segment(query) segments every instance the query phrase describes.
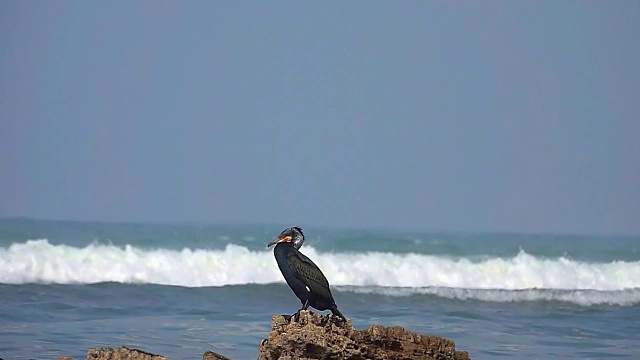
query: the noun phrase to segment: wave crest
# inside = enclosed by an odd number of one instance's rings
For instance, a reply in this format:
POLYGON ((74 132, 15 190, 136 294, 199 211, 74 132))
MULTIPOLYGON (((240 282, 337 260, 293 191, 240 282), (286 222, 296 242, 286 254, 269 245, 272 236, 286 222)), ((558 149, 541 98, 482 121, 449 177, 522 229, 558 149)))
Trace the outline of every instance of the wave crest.
MULTIPOLYGON (((359 288, 361 292, 370 289, 411 289, 399 291, 408 294, 422 293, 454 298, 495 299, 489 292, 472 292, 476 290, 507 291, 532 289, 608 291, 612 293, 631 290, 636 303, 640 297, 640 262, 585 263, 562 257, 551 259, 539 258, 522 251, 515 257, 505 258, 496 257, 477 261, 419 254, 399 254, 375 252, 363 253, 318 253, 313 247, 305 247, 303 251, 319 265, 332 285, 359 288), (427 289, 454 289, 436 291, 427 289)), ((224 250, 186 249, 179 250, 157 249, 143 249, 129 245, 122 247, 105 244, 92 244, 82 248, 50 244, 45 238, 13 244, 7 248, 0 248, 0 282, 8 284, 40 283, 83 284, 104 282, 147 283, 192 287, 284 282, 271 251, 252 251, 242 246, 228 244, 224 250)), ((562 293, 549 292, 537 296, 542 299, 562 299, 562 293)), ((522 292, 509 295, 515 299, 527 299, 529 293, 522 292)))

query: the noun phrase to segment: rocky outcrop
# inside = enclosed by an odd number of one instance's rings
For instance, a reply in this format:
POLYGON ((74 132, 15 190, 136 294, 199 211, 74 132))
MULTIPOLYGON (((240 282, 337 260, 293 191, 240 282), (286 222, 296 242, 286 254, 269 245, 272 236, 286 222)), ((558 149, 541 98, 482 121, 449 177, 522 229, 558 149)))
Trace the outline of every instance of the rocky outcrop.
POLYGON ((331 315, 324 316, 306 311, 302 311, 298 322, 292 320, 288 321, 282 316, 277 315, 272 318, 272 330, 268 339, 262 341, 259 348, 258 360, 329 359, 359 360, 370 359, 390 360, 411 359, 464 360, 469 358, 467 351, 456 351, 454 342, 438 336, 422 335, 411 332, 399 327, 386 327, 375 325, 361 331, 354 329, 350 321, 345 321, 331 315))
POLYGON ((152 354, 144 351, 134 349, 130 349, 126 347, 121 347, 117 349, 107 348, 89 349, 87 355, 86 360, 168 360, 164 356, 152 354))
MULTIPOLYGON (((269 360, 321 359, 326 360, 407 360, 412 359, 435 360, 469 360, 467 351, 457 351, 453 341, 437 336, 416 334, 401 327, 387 327, 375 325, 365 330, 357 330, 353 328, 351 321, 330 315, 324 315, 301 310, 298 322, 278 315, 272 317, 272 329, 268 339, 263 340, 259 346, 258 360, 269 360)), ((90 349, 85 360, 167 360, 165 356, 156 355, 138 350, 122 347, 118 349, 107 348, 90 349)), ((208 350, 203 356, 203 360, 231 360, 226 357, 208 350)), ((59 360, 74 360, 70 358, 60 358, 59 360)))
MULTIPOLYGON (((109 348, 89 349, 87 355, 86 360, 168 360, 166 357, 149 353, 144 351, 134 349, 130 349, 126 347, 122 347, 117 349, 109 348)), ((211 351, 206 351, 203 356, 203 360, 231 360, 231 359, 211 351)), ((57 360, 74 360, 72 357, 62 357, 57 360)))
MULTIPOLYGON (((168 360, 166 357, 149 353, 144 351, 134 349, 130 349, 126 347, 122 347, 117 349, 109 348, 89 349, 87 355, 86 360, 168 360)), ((211 351, 206 351, 203 356, 203 360, 231 360, 231 359, 211 351)), ((62 357, 57 360, 74 360, 72 357, 62 357)))
POLYGON ((203 356, 203 360, 231 360, 231 359, 216 353, 212 351, 206 351, 203 356))

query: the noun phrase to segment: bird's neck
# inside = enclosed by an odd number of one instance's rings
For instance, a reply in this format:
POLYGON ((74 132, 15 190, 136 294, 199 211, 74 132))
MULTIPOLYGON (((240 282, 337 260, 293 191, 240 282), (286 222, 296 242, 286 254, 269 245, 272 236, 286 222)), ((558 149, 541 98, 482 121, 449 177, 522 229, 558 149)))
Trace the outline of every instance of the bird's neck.
POLYGON ((294 243, 288 242, 281 242, 283 243, 278 243, 275 247, 275 249, 278 249, 295 248, 293 244, 294 243))
POLYGON ((284 254, 293 251, 297 250, 296 249, 293 244, 294 243, 285 242, 287 243, 279 243, 275 246, 274 250, 274 254, 284 254))

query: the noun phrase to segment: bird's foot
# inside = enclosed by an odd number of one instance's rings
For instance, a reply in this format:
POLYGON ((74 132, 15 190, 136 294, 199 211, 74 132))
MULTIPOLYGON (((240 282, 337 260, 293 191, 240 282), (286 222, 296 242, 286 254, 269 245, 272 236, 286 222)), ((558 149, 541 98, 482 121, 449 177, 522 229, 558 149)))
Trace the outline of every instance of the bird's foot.
POLYGON ((347 323, 347 319, 345 317, 337 316, 339 315, 330 314, 330 315, 334 321, 336 321, 340 326, 345 324, 347 323))
POLYGON ((300 313, 299 311, 291 315, 286 315, 284 314, 282 315, 284 319, 288 322, 291 322, 292 317, 295 322, 299 322, 300 317, 300 313))
POLYGON ((295 322, 299 322, 302 309, 300 309, 295 313, 291 315, 284 315, 286 314, 281 315, 287 322, 291 322, 292 317, 295 322))

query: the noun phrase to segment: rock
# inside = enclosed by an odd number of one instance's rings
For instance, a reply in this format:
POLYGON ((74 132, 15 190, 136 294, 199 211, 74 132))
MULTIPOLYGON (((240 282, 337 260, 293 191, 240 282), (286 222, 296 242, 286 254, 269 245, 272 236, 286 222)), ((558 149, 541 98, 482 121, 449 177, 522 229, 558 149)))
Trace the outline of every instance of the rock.
POLYGON ((378 325, 374 325, 363 331, 355 330, 350 320, 345 321, 331 315, 324 316, 307 311, 301 311, 299 321, 287 321, 283 316, 277 315, 272 318, 272 330, 268 339, 263 340, 259 347, 259 360, 328 359, 360 360, 369 359, 391 360, 412 359, 469 360, 469 354, 465 351, 456 351, 454 342, 438 336, 416 334, 399 327, 386 327, 378 325))
POLYGON ((216 353, 212 351, 209 350, 205 352, 203 356, 203 360, 231 360, 231 359, 224 356, 216 353))
POLYGON ((143 351, 134 349, 130 349, 125 347, 120 347, 119 349, 107 348, 93 349, 89 349, 87 355, 86 360, 167 360, 167 358, 163 356, 153 354, 143 351))
MULTIPOLYGON (((287 319, 280 314, 272 317, 272 329, 268 339, 263 340, 259 347, 258 360, 269 360, 319 359, 330 360, 363 360, 367 359, 384 360, 407 360, 411 359, 438 360, 469 360, 469 354, 465 351, 457 351, 453 341, 438 336, 417 334, 396 326, 388 327, 374 325, 363 331, 354 329, 350 320, 346 320, 330 315, 324 316, 307 311, 301 311, 299 320, 287 319)), ((89 349, 86 360, 167 360, 165 356, 155 355, 144 351, 122 347, 118 349, 107 348, 89 349)), ((203 356, 203 360, 231 360, 226 357, 211 351, 206 351, 203 356)), ((64 357, 57 360, 73 360, 72 358, 64 357)))
MULTIPOLYGON (((166 357, 159 355, 152 354, 147 352, 135 349, 130 349, 124 346, 118 349, 109 348, 89 349, 86 360, 168 360, 166 357)), ((206 351, 203 356, 203 360, 232 360, 224 356, 211 351, 206 351)), ((65 357, 57 360, 73 360, 73 358, 65 357)))

